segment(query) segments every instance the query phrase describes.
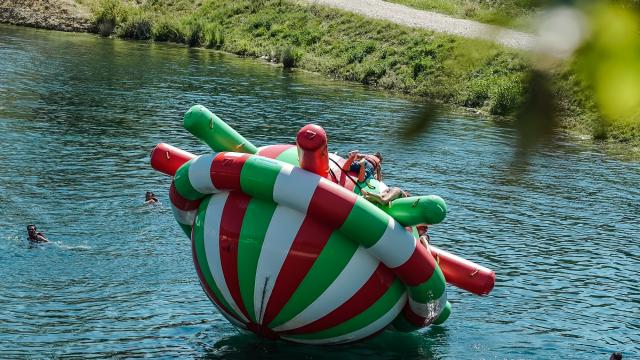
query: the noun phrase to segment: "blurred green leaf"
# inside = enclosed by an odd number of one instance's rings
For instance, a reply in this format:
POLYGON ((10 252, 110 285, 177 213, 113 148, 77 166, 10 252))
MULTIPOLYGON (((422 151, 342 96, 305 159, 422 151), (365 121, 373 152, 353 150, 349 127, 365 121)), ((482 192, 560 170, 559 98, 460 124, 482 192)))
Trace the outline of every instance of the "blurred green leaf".
POLYGON ((553 93, 551 89, 549 75, 543 71, 537 70, 532 70, 527 81, 527 88, 525 98, 518 111, 514 123, 517 135, 517 145, 519 149, 525 151, 535 145, 541 143, 548 142, 556 131, 558 127, 557 115, 557 107, 553 93))
POLYGON ((438 118, 441 113, 441 105, 431 102, 427 102, 420 111, 415 114, 401 131, 401 136, 408 139, 414 138, 424 133, 428 132, 431 126, 438 118))
POLYGON ((639 121, 638 112, 640 108, 640 17, 629 6, 605 5, 600 4, 590 9, 592 35, 583 47, 576 53, 577 69, 579 75, 583 77, 592 89, 604 120, 610 124, 620 123, 629 125, 639 121))

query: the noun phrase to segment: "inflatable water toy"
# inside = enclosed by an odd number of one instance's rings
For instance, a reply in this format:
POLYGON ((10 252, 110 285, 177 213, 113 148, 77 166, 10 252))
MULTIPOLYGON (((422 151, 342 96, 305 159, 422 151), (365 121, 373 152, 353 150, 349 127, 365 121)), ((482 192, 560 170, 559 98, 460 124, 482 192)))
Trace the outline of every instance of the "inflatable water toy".
POLYGON ((356 174, 342 171, 343 157, 328 152, 328 136, 319 125, 307 125, 298 132, 295 145, 269 145, 258 148, 203 106, 195 105, 184 115, 184 127, 212 149, 213 153, 198 156, 163 143, 156 146, 151 153, 151 164, 154 169, 173 177, 169 192, 170 203, 176 220, 191 240, 194 265, 204 291, 225 318, 239 328, 265 337, 301 343, 322 344, 348 343, 372 336, 387 328, 408 332, 445 321, 452 310, 445 291, 447 282, 478 295, 487 295, 492 289, 496 278, 493 271, 429 245, 425 246, 417 240, 419 224, 439 224, 446 217, 446 203, 436 195, 409 197, 393 201, 389 207, 374 205, 360 196, 360 189, 378 193, 387 187, 384 183, 371 178, 357 184, 356 174))

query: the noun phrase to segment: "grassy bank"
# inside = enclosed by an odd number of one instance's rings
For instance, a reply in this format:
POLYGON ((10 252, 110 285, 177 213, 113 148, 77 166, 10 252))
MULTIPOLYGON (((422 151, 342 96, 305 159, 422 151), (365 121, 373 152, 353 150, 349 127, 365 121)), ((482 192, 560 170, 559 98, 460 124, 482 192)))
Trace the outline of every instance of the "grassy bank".
MULTIPOLYGON (((139 5, 113 0, 101 0, 94 5, 95 22, 103 35, 112 34, 124 38, 174 42, 217 49, 244 56, 262 57, 289 67, 296 67, 320 73, 335 78, 354 81, 375 87, 485 111, 495 115, 513 115, 517 112, 535 111, 548 105, 538 102, 530 84, 538 74, 532 70, 524 54, 494 44, 405 27, 327 8, 280 0, 150 0, 139 5)), ((568 63, 543 77, 549 80, 543 88, 554 101, 563 128, 592 135, 596 138, 639 142, 640 130, 634 121, 628 124, 608 124, 601 121, 589 89, 573 70, 574 64, 568 63)))

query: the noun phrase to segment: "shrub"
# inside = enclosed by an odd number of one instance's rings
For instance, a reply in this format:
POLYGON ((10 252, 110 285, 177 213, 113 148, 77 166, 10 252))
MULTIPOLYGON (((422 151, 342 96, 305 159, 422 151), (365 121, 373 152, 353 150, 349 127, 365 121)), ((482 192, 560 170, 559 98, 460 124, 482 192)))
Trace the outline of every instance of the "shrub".
POLYGON ((596 123, 595 123, 592 128, 592 136, 594 140, 604 140, 608 138, 608 130, 609 130, 607 126, 604 122, 600 121, 596 123))
POLYGON ((161 18, 155 25, 153 28, 153 39, 156 41, 167 41, 172 42, 181 43, 185 42, 185 36, 177 22, 166 18, 161 18))
POLYGON ((101 22, 97 23, 97 27, 99 35, 103 37, 107 37, 111 35, 113 32, 115 28, 115 24, 113 21, 107 20, 102 20, 101 22))
POLYGON ((224 43, 224 36, 222 28, 214 24, 208 24, 204 27, 203 36, 204 40, 204 44, 208 47, 213 48, 220 48, 224 43))
POLYGON ((359 63, 363 61, 365 57, 374 52, 376 48, 376 43, 372 41, 368 41, 364 43, 359 43, 354 46, 351 46, 347 54, 347 64, 355 63, 359 63))
POLYGON ((128 9, 122 5, 122 3, 118 0, 100 0, 94 12, 95 16, 95 23, 100 35, 105 37, 111 35, 111 34, 118 24, 127 20, 128 14, 128 9))
POLYGON ((300 57, 300 53, 293 48, 294 47, 289 46, 289 47, 284 48, 281 53, 281 61, 283 65, 284 68, 292 68, 296 66, 296 64, 300 57))
POLYGON ((236 54, 242 56, 252 56, 257 54, 256 50, 251 42, 245 39, 241 39, 229 43, 225 45, 225 50, 236 54))
POLYGON ((188 23, 187 27, 185 39, 189 47, 197 47, 203 45, 203 27, 202 23, 198 22, 193 22, 189 24, 188 23))
POLYGON ((117 32, 119 36, 126 39, 130 39, 145 40, 151 39, 152 35, 152 24, 151 20, 143 15, 136 15, 127 21, 121 24, 118 28, 117 32))
POLYGON ((479 78, 481 79, 476 79, 471 82, 466 90, 464 91, 461 102, 463 106, 476 108, 484 106, 485 102, 489 97, 489 83, 483 78, 479 78))
POLYGON ((506 79, 497 83, 495 88, 490 95, 490 101, 489 110, 492 115, 507 115, 511 113, 519 106, 523 96, 521 87, 515 79, 506 79))

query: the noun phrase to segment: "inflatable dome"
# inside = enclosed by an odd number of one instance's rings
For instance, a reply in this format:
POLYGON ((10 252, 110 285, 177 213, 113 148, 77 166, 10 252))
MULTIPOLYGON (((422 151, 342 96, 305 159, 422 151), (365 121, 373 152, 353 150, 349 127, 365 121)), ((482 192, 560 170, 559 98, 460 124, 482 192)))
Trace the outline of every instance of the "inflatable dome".
POLYGON ((370 176, 358 183, 358 174, 342 170, 345 159, 328 152, 327 133, 318 125, 307 125, 298 132, 295 145, 270 145, 257 148, 207 109, 197 104, 184 115, 184 127, 212 149, 211 153, 198 156, 163 143, 156 146, 151 154, 151 164, 156 170, 174 177, 168 193, 175 218, 191 241, 194 264, 203 289, 209 298, 226 319, 240 329, 265 337, 312 344, 335 344, 353 342, 376 334, 385 329, 407 332, 446 321, 451 310, 446 294, 446 282, 480 295, 487 295, 494 286, 495 274, 490 270, 417 240, 426 227, 444 221, 447 204, 436 195, 406 197, 395 200, 388 206, 375 205, 362 197, 362 190, 378 194, 388 187, 370 176))

